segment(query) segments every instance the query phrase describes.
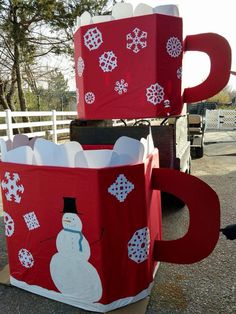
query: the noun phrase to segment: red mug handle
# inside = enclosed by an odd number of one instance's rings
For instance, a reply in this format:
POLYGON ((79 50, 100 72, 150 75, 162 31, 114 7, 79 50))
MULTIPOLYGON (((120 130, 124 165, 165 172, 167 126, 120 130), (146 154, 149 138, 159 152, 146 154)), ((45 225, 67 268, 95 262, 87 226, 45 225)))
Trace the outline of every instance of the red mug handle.
POLYGON ((183 102, 189 103, 203 100, 213 96, 224 88, 228 82, 230 76, 231 62, 231 49, 229 44, 225 38, 217 34, 211 33, 203 33, 205 34, 190 35, 186 37, 184 44, 184 51, 198 51, 206 53, 209 57, 211 62, 211 67, 210 72, 208 76, 205 81, 198 85, 194 87, 190 88, 185 88, 183 96, 183 102))
POLYGON ((161 168, 154 168, 152 174, 152 187, 155 189, 173 194, 185 202, 189 210, 189 228, 187 232, 182 238, 175 240, 155 240, 154 249, 154 259, 157 261, 182 264, 189 264, 197 262, 208 256, 213 250, 219 238, 220 222, 220 205, 218 197, 214 190, 205 183, 196 177, 176 170, 161 168))

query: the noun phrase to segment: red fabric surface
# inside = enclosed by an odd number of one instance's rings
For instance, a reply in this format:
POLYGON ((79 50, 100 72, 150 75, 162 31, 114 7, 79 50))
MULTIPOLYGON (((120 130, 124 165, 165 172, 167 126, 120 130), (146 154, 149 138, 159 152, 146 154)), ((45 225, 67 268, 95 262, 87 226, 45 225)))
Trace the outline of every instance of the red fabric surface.
POLYGON ((89 145, 85 144, 87 145, 82 145, 82 146, 84 150, 88 150, 103 149, 112 149, 113 147, 113 145, 106 145, 108 144, 100 145, 89 145))
POLYGON ((153 167, 158 167, 158 156, 156 151, 155 154, 150 156, 145 164, 99 169, 87 169, 23 165, 11 163, 0 163, 0 177, 5 183, 9 182, 5 173, 12 180, 15 173, 20 178, 16 180, 17 187, 23 185, 23 193, 18 190, 17 195, 21 197, 20 202, 16 203, 14 195, 11 196, 11 200, 7 200, 6 193, 12 191, 10 186, 2 191, 4 211, 9 215, 14 222, 14 231, 12 235, 7 237, 10 271, 11 275, 17 280, 24 281, 30 285, 36 285, 51 290, 58 291, 51 277, 49 265, 53 255, 57 252, 56 241, 58 234, 62 229, 62 221, 63 197, 72 197, 76 198, 77 209, 82 223, 82 233, 89 243, 91 252, 89 261, 96 269, 101 279, 103 292, 102 297, 99 302, 106 304, 118 299, 135 295, 147 287, 152 282, 155 263, 153 256, 153 249, 155 238, 160 239, 161 227, 160 193, 152 190, 151 175, 153 167), (139 264, 128 257, 128 243, 137 230, 148 227, 150 234, 150 248, 146 259, 139 264), (119 201, 115 196, 108 192, 108 188, 114 183, 119 175, 124 175, 126 179, 135 186, 123 201, 119 201), (29 250, 35 263, 28 268, 23 266, 18 255, 21 249, 29 250), (33 211, 37 218, 39 226, 31 230, 28 229, 23 216, 33 211))

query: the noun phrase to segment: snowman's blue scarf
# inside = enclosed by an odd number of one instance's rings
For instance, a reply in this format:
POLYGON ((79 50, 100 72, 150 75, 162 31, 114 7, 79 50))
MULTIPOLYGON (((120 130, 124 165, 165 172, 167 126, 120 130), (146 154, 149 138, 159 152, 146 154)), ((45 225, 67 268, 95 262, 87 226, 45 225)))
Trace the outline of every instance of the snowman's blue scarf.
POLYGON ((80 236, 80 238, 78 242, 79 246, 79 251, 82 252, 82 245, 83 235, 81 231, 78 231, 66 228, 63 228, 64 230, 70 232, 74 233, 78 233, 80 236))

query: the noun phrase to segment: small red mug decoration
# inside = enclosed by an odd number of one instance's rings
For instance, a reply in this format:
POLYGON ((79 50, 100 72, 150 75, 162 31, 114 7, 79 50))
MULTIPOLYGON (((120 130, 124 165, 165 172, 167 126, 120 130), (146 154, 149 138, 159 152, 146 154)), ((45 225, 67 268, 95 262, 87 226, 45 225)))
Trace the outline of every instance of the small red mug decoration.
POLYGON ((211 33, 187 36, 183 41, 182 34, 182 18, 158 14, 147 15, 83 26, 76 31, 74 36, 75 56, 75 66, 77 93, 78 115, 80 119, 102 119, 141 118, 162 117, 181 114, 183 102, 194 102, 208 98, 218 93, 227 83, 230 75, 231 57, 231 50, 227 41, 219 35, 211 33), (211 68, 208 78, 201 84, 192 88, 186 88, 182 94, 181 87, 182 79, 182 59, 185 51, 200 51, 205 53, 209 56, 211 63, 211 68))

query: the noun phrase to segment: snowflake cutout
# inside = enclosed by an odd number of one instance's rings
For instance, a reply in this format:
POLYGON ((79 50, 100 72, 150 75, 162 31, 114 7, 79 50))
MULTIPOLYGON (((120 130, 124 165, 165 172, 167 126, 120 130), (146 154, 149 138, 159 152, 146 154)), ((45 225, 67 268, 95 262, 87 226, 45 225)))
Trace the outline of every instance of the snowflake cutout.
POLYGON ((179 79, 183 78, 182 77, 182 67, 180 67, 180 69, 179 67, 176 73, 177 75, 178 80, 179 79))
POLYGON ((24 215, 23 216, 25 222, 29 230, 32 230, 40 227, 40 225, 37 218, 36 214, 34 212, 30 212, 24 215))
POLYGON ((17 173, 13 173, 11 176, 10 172, 6 172, 5 175, 6 181, 4 180, 2 180, 1 185, 3 190, 7 190, 7 192, 5 194, 6 198, 8 201, 12 201, 12 195, 14 199, 14 202, 19 203, 20 203, 21 199, 21 197, 17 194, 19 193, 23 193, 24 191, 24 187, 22 184, 18 185, 17 184, 17 183, 20 179, 19 175, 17 173))
POLYGON ((156 84, 153 84, 145 90, 147 91, 146 93, 147 101, 153 103, 151 104, 156 105, 162 102, 164 98, 164 90, 162 86, 161 87, 158 83, 154 83, 156 84))
POLYGON ((84 61, 82 57, 80 57, 78 58, 77 69, 79 77, 81 77, 83 74, 85 66, 84 61))
POLYGON ((12 218, 8 213, 4 212, 4 220, 5 230, 5 234, 7 237, 11 237, 13 235, 14 231, 14 222, 12 218))
POLYGON ((118 92, 119 96, 120 95, 127 92, 128 83, 124 81, 126 80, 122 79, 120 81, 116 81, 115 87, 114 90, 118 92))
POLYGON ((84 43, 87 48, 91 51, 92 50, 98 49, 101 44, 103 43, 102 34, 98 29, 97 27, 93 28, 92 28, 87 31, 84 36, 84 43))
POLYGON ((182 51, 182 45, 180 41, 177 37, 170 37, 167 42, 166 47, 167 51, 170 56, 175 58, 179 56, 180 56, 180 55, 182 51))
POLYGON ((85 101, 87 104, 91 104, 94 103, 95 99, 95 94, 91 92, 87 92, 85 95, 85 101))
POLYGON ((128 257, 132 260, 137 263, 141 263, 147 259, 148 258, 150 243, 150 233, 148 227, 147 227, 140 229, 135 232, 132 237, 128 243, 128 257))
POLYGON ((99 65, 103 71, 104 72, 112 72, 117 66, 117 58, 113 52, 114 51, 106 51, 108 52, 104 52, 99 58, 99 65))
POLYGON ((124 202, 127 196, 134 188, 134 184, 133 184, 129 181, 127 179, 124 175, 125 174, 120 174, 117 178, 115 182, 108 188, 108 192, 116 197, 120 202, 124 202))
POLYGON ((18 257, 21 264, 26 268, 31 268, 34 264, 34 259, 31 253, 26 249, 22 248, 18 253, 18 257))
POLYGON ((132 32, 126 35, 127 45, 126 43, 126 48, 131 50, 135 53, 137 53, 142 49, 146 47, 147 47, 147 40, 146 42, 147 36, 147 32, 142 31, 138 28, 135 28, 132 32))

